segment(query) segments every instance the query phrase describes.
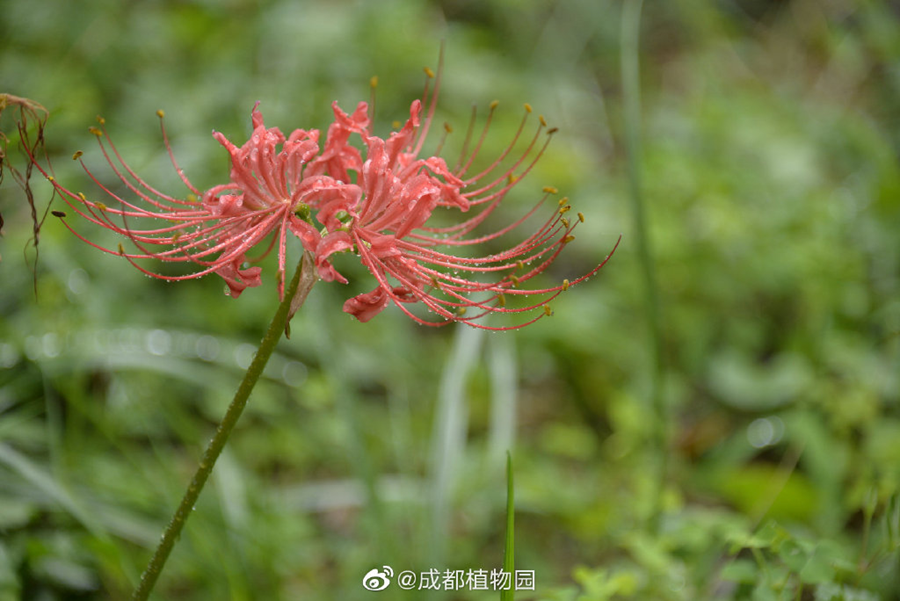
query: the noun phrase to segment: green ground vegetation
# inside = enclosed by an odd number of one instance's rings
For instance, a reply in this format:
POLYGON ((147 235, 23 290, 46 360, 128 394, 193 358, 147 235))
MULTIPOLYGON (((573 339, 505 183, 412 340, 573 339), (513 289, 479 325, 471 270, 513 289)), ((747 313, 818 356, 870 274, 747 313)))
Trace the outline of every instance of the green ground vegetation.
MULTIPOLYGON (((535 571, 537 591, 516 598, 551 601, 652 600, 894 600, 900 594, 900 7, 876 0, 741 0, 644 2, 639 37, 641 150, 632 160, 640 172, 660 312, 662 408, 652 403, 655 367, 629 191, 621 62, 622 2, 601 0, 167 1, 137 3, 0 0, 0 92, 34 99, 49 110, 45 143, 61 182, 86 194, 98 191, 70 157, 78 149, 103 181, 114 181, 87 129, 98 113, 135 171, 163 190, 186 194, 168 162, 154 111, 164 109, 175 154, 196 185, 209 188, 228 176, 227 157, 209 131, 245 140, 254 101, 281 130, 328 127, 333 99, 346 109, 370 97, 369 77, 378 75, 376 119, 383 133, 406 115, 443 43, 446 67, 439 116, 463 132, 472 106, 500 100, 485 156, 498 152, 518 125, 526 100, 560 130, 539 166, 504 204, 506 220, 528 209, 546 185, 557 186, 587 218, 574 241, 546 275, 547 286, 586 272, 623 240, 603 272, 554 301, 554 316, 513 334, 417 326, 393 308, 362 325, 340 311, 343 300, 372 288, 371 277, 348 256, 337 260, 351 284, 318 284, 277 350, 160 580, 156 598, 194 600, 497 599, 494 592, 366 592, 361 577, 375 566, 404 570, 501 568, 506 538, 506 451, 515 464, 515 564, 535 571), (659 481, 661 433, 666 477, 659 481)), ((89 248, 53 219, 44 223, 35 249, 30 205, 10 169, 25 170, 12 106, 0 115, 8 160, 0 196, 0 600, 127 599, 277 305, 271 261, 263 264, 265 284, 232 300, 215 277, 175 284, 150 280, 122 260, 89 248)), ((49 189, 34 179, 37 216, 47 209, 49 189)))

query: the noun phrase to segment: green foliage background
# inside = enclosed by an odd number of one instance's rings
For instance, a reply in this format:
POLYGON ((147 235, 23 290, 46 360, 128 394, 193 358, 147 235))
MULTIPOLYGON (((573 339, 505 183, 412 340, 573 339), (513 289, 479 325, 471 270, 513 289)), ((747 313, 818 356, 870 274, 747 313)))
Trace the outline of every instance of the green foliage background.
MULTIPOLYGON (((68 157, 80 148, 97 172, 110 179, 87 128, 100 113, 125 158, 148 182, 179 195, 183 189, 167 160, 154 111, 163 107, 176 156, 196 186, 209 187, 227 177, 227 157, 208 132, 245 140, 252 104, 259 99, 268 125, 325 129, 335 98, 346 109, 369 97, 369 77, 378 74, 377 117, 385 133, 421 92, 424 65, 434 66, 443 39, 446 57, 440 119, 464 129, 471 105, 502 101, 490 138, 496 153, 517 127, 525 100, 561 129, 539 167, 506 203, 510 220, 549 185, 558 186, 588 218, 546 282, 579 275, 603 259, 622 233, 621 247, 601 274, 555 301, 555 316, 516 333, 484 334, 461 328, 423 329, 392 308, 365 325, 340 312, 342 301, 373 286, 365 270, 344 261, 350 285, 318 284, 274 357, 159 583, 159 599, 495 599, 496 593, 366 592, 362 574, 385 564, 399 570, 500 568, 504 549, 505 451, 511 446, 516 468, 516 565, 536 572, 537 592, 521 599, 899 599, 900 446, 900 9, 895 1, 742 0, 645 2, 641 32, 643 178, 663 323, 665 417, 650 407, 652 354, 629 210, 620 71, 621 2, 599 0, 171 1, 133 3, 2 0, 0 4, 0 91, 35 99, 52 113, 45 137, 61 182, 90 194, 98 191, 68 157), (654 433, 661 418, 667 435, 667 474, 658 529, 654 433)), ((25 197, 8 177, 0 192, 0 505, 0 599, 115 599, 128 597, 276 305, 272 263, 264 264, 264 285, 232 301, 216 277, 172 285, 143 277, 125 262, 85 246, 53 219, 41 229, 37 263, 25 197)), ((13 165, 23 170, 11 110, 2 120, 13 165)))

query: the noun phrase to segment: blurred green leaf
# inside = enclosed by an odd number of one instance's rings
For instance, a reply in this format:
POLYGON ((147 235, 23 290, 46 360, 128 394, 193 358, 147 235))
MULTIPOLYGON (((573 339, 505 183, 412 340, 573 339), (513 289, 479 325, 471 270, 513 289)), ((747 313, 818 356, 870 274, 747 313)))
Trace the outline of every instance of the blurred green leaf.
POLYGON ((793 354, 785 354, 771 359, 763 366, 748 363, 747 358, 733 353, 723 353, 713 358, 710 367, 710 387, 725 401, 737 409, 748 411, 769 411, 795 401, 800 394, 808 388, 813 379, 812 371, 804 357, 793 354))
POLYGON ((16 571, 12 558, 4 543, 0 540, 0 601, 10 601, 21 598, 21 583, 16 571))
POLYGON ((746 559, 736 559, 726 564, 721 571, 720 576, 723 580, 745 584, 757 582, 759 578, 758 571, 758 567, 752 560, 746 559))

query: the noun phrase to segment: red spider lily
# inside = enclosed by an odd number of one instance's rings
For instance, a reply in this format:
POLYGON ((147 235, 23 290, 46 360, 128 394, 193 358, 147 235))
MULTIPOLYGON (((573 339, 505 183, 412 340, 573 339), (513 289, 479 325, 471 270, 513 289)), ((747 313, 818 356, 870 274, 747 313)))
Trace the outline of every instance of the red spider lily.
MULTIPOLYGON (((413 102, 407 123, 386 140, 371 134, 366 103, 361 103, 351 117, 334 105, 336 120, 331 129, 344 129, 344 134, 333 138, 347 140, 352 133, 359 134, 367 149, 366 161, 357 172, 357 184, 362 190, 361 203, 346 211, 350 219, 336 228, 330 227, 316 255, 316 264, 325 263, 333 252, 354 251, 378 282, 374 290, 347 300, 343 309, 365 323, 392 302, 418 323, 437 326, 457 321, 485 329, 504 330, 521 327, 553 313, 547 304, 565 290, 595 274, 610 257, 582 277, 548 288, 526 290, 520 286, 547 269, 568 242, 574 239, 573 230, 584 218, 580 212, 572 221, 566 215, 572 208, 563 197, 544 223, 524 239, 505 251, 480 257, 459 256, 462 247, 482 244, 496 239, 525 224, 556 190, 546 186, 543 197, 532 209, 515 222, 490 233, 470 236, 501 203, 507 193, 529 173, 542 155, 555 129, 547 129, 543 116, 532 138, 522 144, 526 147, 508 166, 501 166, 519 142, 532 109, 529 105, 515 136, 501 155, 477 175, 469 172, 482 147, 497 103, 493 103, 484 129, 470 153, 464 152, 453 170, 439 156, 419 157, 434 115, 441 76, 436 77, 431 94, 427 85, 423 100, 413 102), (536 317, 514 326, 489 327, 475 321, 489 313, 515 313, 531 311, 543 307, 536 317), (452 227, 435 227, 426 223, 439 206, 473 214, 452 227), (538 302, 517 308, 506 307, 506 295, 542 295, 538 302), (442 320, 432 322, 411 312, 405 305, 419 301, 442 320), (427 115, 422 119, 423 104, 427 104, 427 115)), ((434 74, 427 70, 430 82, 434 74)))
POLYGON ((82 162, 87 175, 117 204, 110 206, 64 188, 49 173, 45 173, 69 207, 82 217, 128 238, 138 250, 107 249, 85 238, 66 223, 77 237, 106 252, 124 256, 142 272, 163 280, 182 280, 215 273, 224 278, 233 297, 261 282, 259 267, 249 266, 248 253, 257 246, 265 246, 262 257, 278 246, 278 295, 283 296, 287 232, 297 235, 306 251, 314 255, 317 276, 325 281, 348 281, 329 263, 333 253, 354 252, 376 279, 376 289, 348 300, 343 309, 365 323, 392 302, 418 323, 436 326, 458 321, 480 328, 503 330, 521 327, 552 313, 547 304, 562 292, 595 274, 609 258, 581 277, 548 288, 526 289, 521 286, 546 270, 573 237, 573 232, 584 216, 569 220, 567 199, 563 198, 542 224, 504 252, 467 258, 465 247, 490 243, 529 223, 556 190, 547 186, 538 204, 512 223, 488 233, 475 234, 514 186, 531 171, 544 152, 555 129, 548 129, 542 116, 532 137, 523 137, 532 110, 527 104, 525 117, 506 149, 480 173, 470 173, 487 135, 496 106, 493 102, 483 130, 469 152, 471 125, 459 160, 452 170, 440 155, 421 156, 435 110, 441 80, 430 71, 423 100, 413 102, 407 123, 385 140, 371 133, 368 105, 362 102, 351 115, 333 105, 335 117, 320 153, 318 130, 295 130, 287 139, 278 128, 266 128, 257 104, 252 111, 253 135, 239 148, 215 131, 214 136, 231 155, 230 182, 201 192, 187 179, 175 159, 163 125, 163 139, 173 165, 190 194, 184 199, 164 194, 141 179, 122 158, 103 126, 93 129, 105 159, 130 194, 125 198, 104 185, 82 162), (191 263, 200 268, 191 274, 174 276, 154 273, 137 264, 144 259, 191 263), (520 313, 538 309, 538 315, 520 324, 495 328, 476 321, 489 313, 520 313), (464 220, 446 228, 428 224, 437 209, 459 210, 468 214, 464 220), (413 313, 407 306, 419 301, 441 320, 429 321, 413 313), (526 306, 507 306, 507 296, 531 296, 526 306), (349 140, 358 134, 365 149, 365 159, 349 140))

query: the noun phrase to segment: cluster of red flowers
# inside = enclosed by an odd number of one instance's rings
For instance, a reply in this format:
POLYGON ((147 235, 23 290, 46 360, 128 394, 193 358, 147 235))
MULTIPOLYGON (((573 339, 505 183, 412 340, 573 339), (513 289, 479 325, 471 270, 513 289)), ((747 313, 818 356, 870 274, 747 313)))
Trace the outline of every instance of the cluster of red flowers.
POLYGON ((122 195, 105 186, 86 166, 87 175, 116 203, 112 206, 71 191, 46 174, 68 206, 82 217, 128 238, 136 250, 103 248, 67 226, 87 244, 124 257, 144 273, 164 280, 181 280, 216 273, 226 281, 231 295, 237 298, 245 288, 261 285, 261 269, 246 257, 252 249, 266 245, 265 255, 277 246, 279 295, 284 291, 287 232, 292 232, 313 257, 320 280, 347 282, 330 262, 334 253, 353 252, 377 280, 374 290, 347 300, 343 309, 365 322, 393 303, 419 323, 436 326, 456 321, 490 329, 514 329, 551 314, 547 303, 565 290, 595 274, 606 261, 579 278, 549 288, 527 289, 522 285, 544 271, 573 237, 573 230, 584 219, 581 213, 571 217, 565 197, 554 206, 545 222, 508 250, 485 256, 465 257, 462 247, 487 243, 526 223, 557 190, 546 186, 539 202, 515 222, 491 232, 472 235, 538 161, 555 129, 548 129, 542 116, 532 138, 521 139, 532 110, 527 104, 525 117, 506 149, 481 172, 471 173, 488 131, 496 101, 477 140, 466 138, 465 151, 452 170, 441 156, 421 156, 434 114, 441 79, 429 70, 424 99, 413 101, 408 121, 386 139, 372 134, 368 105, 362 101, 351 115, 333 104, 335 118, 320 149, 318 130, 296 130, 286 137, 278 128, 266 128, 257 103, 252 112, 253 133, 240 148, 215 131, 214 136, 231 155, 230 182, 202 191, 190 183, 175 160, 163 126, 163 137, 173 165, 190 193, 185 199, 167 195, 146 183, 123 160, 103 126, 92 128, 107 161, 130 194, 122 195), (199 268, 188 275, 164 275, 151 272, 137 262, 146 259, 191 263, 199 268), (488 313, 537 312, 536 316, 514 325, 490 327, 476 321, 488 313), (429 217, 440 207, 467 214, 458 224, 444 227, 429 225, 429 217), (430 321, 411 311, 408 305, 420 302, 441 319, 430 321), (525 306, 507 306, 507 295, 538 295, 525 306), (149 217, 162 226, 143 228, 149 217), (350 143, 358 135, 364 153, 350 143))

